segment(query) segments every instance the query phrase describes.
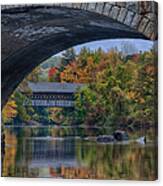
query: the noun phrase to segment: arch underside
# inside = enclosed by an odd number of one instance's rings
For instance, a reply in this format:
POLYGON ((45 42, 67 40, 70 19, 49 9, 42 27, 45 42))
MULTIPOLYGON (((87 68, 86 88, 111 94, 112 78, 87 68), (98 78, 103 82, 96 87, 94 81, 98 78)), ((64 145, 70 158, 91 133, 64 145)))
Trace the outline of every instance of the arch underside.
POLYGON ((138 38, 147 39, 145 36, 132 29, 127 26, 117 22, 107 17, 85 11, 62 8, 62 11, 56 7, 55 14, 46 13, 46 14, 41 11, 31 10, 27 12, 23 12, 23 16, 31 15, 29 20, 29 16, 25 17, 26 20, 22 20, 19 13, 15 14, 12 16, 8 13, 2 14, 2 83, 2 107, 3 107, 14 90, 23 79, 37 66, 45 60, 53 55, 58 53, 70 47, 87 42, 98 40, 106 39, 129 38, 138 38), (10 26, 10 32, 6 36, 6 31, 10 26), (13 50, 9 49, 14 46, 13 50), (4 23, 6 19, 6 26, 4 23))

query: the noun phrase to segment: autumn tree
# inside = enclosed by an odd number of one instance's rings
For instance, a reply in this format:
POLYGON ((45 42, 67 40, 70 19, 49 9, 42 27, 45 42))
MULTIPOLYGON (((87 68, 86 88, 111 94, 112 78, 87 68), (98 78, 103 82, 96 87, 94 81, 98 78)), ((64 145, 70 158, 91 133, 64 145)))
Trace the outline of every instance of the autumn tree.
POLYGON ((2 114, 2 121, 3 123, 12 122, 13 118, 15 118, 17 114, 17 107, 16 103, 13 98, 13 95, 12 97, 7 103, 3 109, 2 114))

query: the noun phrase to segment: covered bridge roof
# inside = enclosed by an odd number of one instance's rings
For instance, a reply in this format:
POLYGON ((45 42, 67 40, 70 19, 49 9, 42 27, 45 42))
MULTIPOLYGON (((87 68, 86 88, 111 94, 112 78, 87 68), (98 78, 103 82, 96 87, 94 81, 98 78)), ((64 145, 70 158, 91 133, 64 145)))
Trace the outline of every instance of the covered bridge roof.
POLYGON ((76 92, 78 88, 80 88, 84 86, 84 84, 76 83, 64 83, 48 82, 37 82, 39 83, 28 82, 28 85, 30 89, 31 89, 33 93, 72 93, 76 92))

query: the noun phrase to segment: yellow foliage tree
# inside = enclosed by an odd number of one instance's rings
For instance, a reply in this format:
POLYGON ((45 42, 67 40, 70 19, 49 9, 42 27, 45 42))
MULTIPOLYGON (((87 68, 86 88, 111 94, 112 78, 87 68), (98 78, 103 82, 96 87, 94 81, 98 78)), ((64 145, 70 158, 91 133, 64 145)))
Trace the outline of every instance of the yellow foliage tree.
POLYGON ((17 106, 15 101, 13 100, 9 100, 5 106, 2 112, 2 116, 3 120, 4 123, 9 122, 15 117, 16 117, 17 113, 17 109, 16 111, 17 106))

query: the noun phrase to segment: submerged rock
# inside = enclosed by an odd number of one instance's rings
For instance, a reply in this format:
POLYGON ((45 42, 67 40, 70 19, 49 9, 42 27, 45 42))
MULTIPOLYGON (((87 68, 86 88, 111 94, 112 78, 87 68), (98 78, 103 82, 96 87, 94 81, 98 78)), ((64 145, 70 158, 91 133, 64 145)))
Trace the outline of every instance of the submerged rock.
POLYGON ((96 140, 98 142, 104 143, 113 142, 115 140, 113 135, 105 135, 101 136, 98 136, 96 140))
POLYGON ((89 141, 96 141, 97 139, 97 137, 93 136, 87 136, 89 137, 85 137, 84 140, 89 141))

